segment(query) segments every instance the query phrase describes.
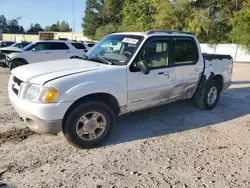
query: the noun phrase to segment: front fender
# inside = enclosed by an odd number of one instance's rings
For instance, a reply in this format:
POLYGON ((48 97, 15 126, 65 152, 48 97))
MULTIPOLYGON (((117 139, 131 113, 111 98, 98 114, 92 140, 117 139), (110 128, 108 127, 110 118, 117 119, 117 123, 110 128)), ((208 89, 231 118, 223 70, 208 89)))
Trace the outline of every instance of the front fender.
POLYGON ((61 102, 73 102, 83 97, 91 94, 102 93, 106 93, 114 96, 117 100, 119 104, 119 106, 123 106, 127 104, 127 92, 117 85, 113 83, 107 82, 100 82, 90 81, 92 82, 88 82, 82 83, 71 88, 64 92, 64 94, 58 99, 60 103, 61 102))

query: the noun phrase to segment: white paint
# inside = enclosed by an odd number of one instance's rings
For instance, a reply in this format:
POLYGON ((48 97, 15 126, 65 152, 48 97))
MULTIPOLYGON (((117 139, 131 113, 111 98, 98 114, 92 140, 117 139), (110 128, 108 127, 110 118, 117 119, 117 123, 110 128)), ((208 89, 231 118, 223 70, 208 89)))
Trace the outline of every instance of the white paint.
POLYGON ((48 42, 50 43, 57 42, 64 43, 70 48, 66 50, 50 50, 32 51, 33 50, 28 51, 24 51, 21 53, 12 53, 9 55, 8 56, 11 60, 20 59, 18 58, 23 59, 29 63, 34 63, 48 61, 53 60, 64 59, 68 59, 74 56, 83 57, 83 56, 85 53, 84 51, 80 49, 76 49, 71 43, 70 41, 58 41, 54 40, 50 41, 49 40, 47 41, 41 41, 37 43, 44 43, 48 42))
MULTIPOLYGON (((203 62, 203 58, 198 40, 194 37, 198 47, 199 57, 197 64, 193 65, 178 66, 152 70, 147 76, 141 72, 130 72, 130 66, 145 41, 152 36, 174 36, 167 34, 156 34, 152 35, 144 35, 144 40, 128 64, 123 66, 108 65, 90 61, 76 59, 70 60, 62 60, 43 62, 19 67, 12 70, 11 74, 25 82, 20 92, 25 94, 25 84, 34 83, 42 86, 58 88, 59 93, 54 104, 42 104, 30 102, 23 99, 21 94, 18 98, 13 92, 10 83, 9 86, 9 95, 11 102, 18 106, 21 112, 27 112, 36 116, 43 120, 51 120, 62 119, 65 113, 71 104, 80 98, 90 94, 105 93, 112 95, 117 99, 119 106, 123 109, 122 113, 126 113, 167 103, 184 99, 191 98, 195 91, 203 71, 204 66, 203 62)), ((230 69, 232 65, 232 60, 220 60, 206 61, 206 69, 205 74, 207 78, 213 70, 215 74, 223 75, 224 83, 231 81, 231 76, 230 69)), ((182 35, 173 35, 176 36, 184 36, 182 35)), ((193 37, 191 34, 187 36, 193 37)), ((13 80, 10 79, 9 83, 13 80)))

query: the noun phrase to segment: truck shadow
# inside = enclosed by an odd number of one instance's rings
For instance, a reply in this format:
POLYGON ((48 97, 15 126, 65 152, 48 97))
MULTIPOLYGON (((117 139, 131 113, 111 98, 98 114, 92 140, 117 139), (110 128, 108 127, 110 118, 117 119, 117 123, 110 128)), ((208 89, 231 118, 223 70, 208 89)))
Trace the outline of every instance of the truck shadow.
POLYGON ((138 112, 131 114, 118 118, 116 125, 117 125, 112 135, 110 136, 105 145, 111 145, 143 139, 166 135, 189 130, 196 129, 207 126, 214 126, 221 123, 237 118, 244 116, 250 113, 250 88, 246 87, 244 88, 231 88, 223 92, 216 108, 210 111, 207 111, 199 109, 192 100, 179 102, 138 112))

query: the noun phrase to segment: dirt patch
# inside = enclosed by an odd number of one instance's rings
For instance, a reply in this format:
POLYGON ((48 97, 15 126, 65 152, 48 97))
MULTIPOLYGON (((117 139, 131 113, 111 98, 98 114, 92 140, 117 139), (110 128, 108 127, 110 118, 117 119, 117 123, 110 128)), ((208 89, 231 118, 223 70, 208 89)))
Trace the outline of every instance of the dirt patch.
POLYGON ((8 132, 0 133, 0 146, 4 143, 8 142, 12 142, 17 143, 15 142, 20 142, 26 139, 30 136, 36 134, 38 134, 28 128, 18 129, 15 128, 13 129, 6 131, 8 132))

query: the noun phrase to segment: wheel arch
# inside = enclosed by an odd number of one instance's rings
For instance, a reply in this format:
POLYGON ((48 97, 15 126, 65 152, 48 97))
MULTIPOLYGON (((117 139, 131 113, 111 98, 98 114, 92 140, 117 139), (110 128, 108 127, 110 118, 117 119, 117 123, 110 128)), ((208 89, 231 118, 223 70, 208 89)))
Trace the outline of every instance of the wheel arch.
POLYGON ((224 90, 223 89, 223 76, 220 74, 216 74, 215 76, 214 72, 211 72, 210 76, 207 79, 205 75, 202 76, 200 83, 198 86, 196 91, 193 97, 196 98, 200 96, 202 91, 206 86, 207 84, 213 80, 214 80, 218 83, 220 91, 224 90))
POLYGON ((21 61, 27 64, 28 64, 27 60, 26 60, 22 58, 16 58, 10 61, 10 63, 11 63, 15 61, 21 61))
POLYGON ((72 110, 73 110, 85 102, 92 101, 97 101, 102 102, 108 105, 113 111, 115 115, 118 115, 120 112, 120 108, 118 100, 112 95, 108 93, 94 93, 82 97, 75 101, 67 110, 63 118, 63 123, 64 123, 66 119, 72 110))

